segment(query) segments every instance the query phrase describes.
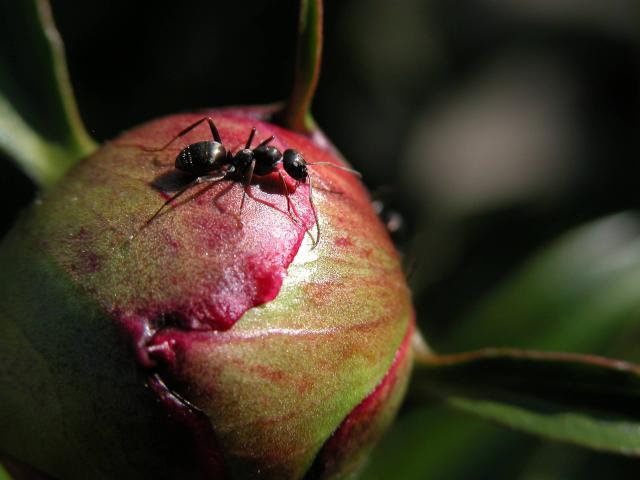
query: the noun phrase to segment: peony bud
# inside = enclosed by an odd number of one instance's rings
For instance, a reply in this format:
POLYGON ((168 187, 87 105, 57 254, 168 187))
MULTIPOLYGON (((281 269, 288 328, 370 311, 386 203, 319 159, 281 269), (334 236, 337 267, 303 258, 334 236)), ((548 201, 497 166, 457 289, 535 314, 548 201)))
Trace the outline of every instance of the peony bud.
MULTIPOLYGON (((411 362, 412 306, 395 248, 371 207, 367 193, 353 173, 323 165, 310 167, 313 190, 283 174, 294 213, 289 213, 281 179, 275 174, 254 178, 241 211, 242 178, 232 177, 195 186, 148 221, 166 199, 193 178, 174 169, 176 154, 188 144, 212 138, 206 122, 161 151, 154 152, 203 113, 171 116, 142 125, 105 145, 39 198, 0 245, 0 426, 0 450, 57 478, 338 478, 356 471, 395 413, 404 392, 411 362), (321 235, 316 246, 314 206, 317 211, 321 235)), ((274 134, 273 145, 282 151, 293 147, 310 163, 344 163, 320 132, 311 139, 262 121, 270 113, 264 108, 211 110, 225 148, 234 152, 243 147, 253 126, 257 127, 256 143, 274 134)))

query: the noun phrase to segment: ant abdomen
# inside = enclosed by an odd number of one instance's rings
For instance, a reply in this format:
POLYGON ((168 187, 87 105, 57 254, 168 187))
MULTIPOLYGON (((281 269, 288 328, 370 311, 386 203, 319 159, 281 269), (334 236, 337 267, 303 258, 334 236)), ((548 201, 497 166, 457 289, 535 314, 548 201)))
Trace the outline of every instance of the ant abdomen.
POLYGON ((221 162, 225 159, 227 155, 226 150, 222 144, 214 141, 201 141, 189 145, 185 148, 177 155, 174 168, 197 176, 204 175, 219 167, 221 162))

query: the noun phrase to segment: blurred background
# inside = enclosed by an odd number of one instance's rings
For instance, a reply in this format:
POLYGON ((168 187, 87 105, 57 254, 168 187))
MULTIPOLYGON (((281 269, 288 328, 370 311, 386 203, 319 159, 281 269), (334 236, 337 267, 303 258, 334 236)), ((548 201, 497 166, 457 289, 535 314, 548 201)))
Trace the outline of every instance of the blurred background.
MULTIPOLYGON (((323 67, 314 107, 315 119, 351 163, 362 173, 392 230, 410 277, 420 326, 435 350, 449 351, 493 345, 592 352, 640 361, 640 301, 635 293, 640 280, 639 152, 640 102, 640 11, 633 0, 395 0, 325 0, 325 37, 323 67)), ((53 13, 66 46, 70 72, 80 109, 90 135, 102 142, 137 124, 165 114, 216 106, 269 103, 285 98, 291 84, 297 11, 297 0, 182 1, 169 3, 117 1, 71 2, 52 0, 53 13)), ((500 479, 637 478, 638 461, 561 446, 499 429, 482 422, 434 407, 415 411, 408 406, 374 458, 365 478, 448 479, 500 479)), ((33 199, 34 186, 2 157, 0 228, 5 232, 21 208, 33 199)))

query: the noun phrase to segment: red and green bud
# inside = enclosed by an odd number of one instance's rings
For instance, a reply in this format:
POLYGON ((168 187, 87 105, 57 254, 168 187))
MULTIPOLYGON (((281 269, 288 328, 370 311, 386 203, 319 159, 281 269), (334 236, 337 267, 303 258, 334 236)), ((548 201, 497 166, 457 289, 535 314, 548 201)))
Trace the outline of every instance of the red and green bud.
MULTIPOLYGON (((355 472, 394 414, 403 395, 411 364, 412 306, 398 257, 359 180, 351 173, 324 165, 310 168, 321 236, 314 249, 315 221, 308 183, 298 183, 284 174, 295 215, 290 215, 280 178, 275 173, 255 180, 241 211, 242 179, 232 178, 193 187, 147 224, 150 217, 188 178, 172 167, 181 146, 211 138, 205 123, 163 151, 154 151, 204 114, 174 115, 143 125, 106 144, 34 203, 0 245, 0 426, 0 450, 57 478, 333 478, 355 472)), ((270 113, 264 107, 207 111, 214 119, 226 148, 234 152, 243 146, 253 125, 258 128, 257 141, 275 135, 272 144, 282 151, 291 148, 301 152, 309 163, 344 163, 320 132, 309 138, 262 121, 270 113)))

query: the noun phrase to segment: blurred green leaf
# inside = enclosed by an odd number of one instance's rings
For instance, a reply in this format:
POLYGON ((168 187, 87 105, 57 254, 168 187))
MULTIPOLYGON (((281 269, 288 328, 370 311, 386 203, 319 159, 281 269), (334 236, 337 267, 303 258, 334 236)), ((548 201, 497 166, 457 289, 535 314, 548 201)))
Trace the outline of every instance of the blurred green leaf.
POLYGON ((25 0, 0 3, 0 150, 13 159, 22 170, 41 186, 51 185, 72 165, 96 147, 83 127, 74 99, 68 75, 62 42, 54 24, 49 3, 45 0, 25 0))
MULTIPOLYGON (((640 217, 634 213, 624 213, 597 221, 572 231, 536 255, 455 325, 446 341, 438 346, 440 350, 457 351, 493 346, 513 346, 546 350, 576 351, 609 355, 616 354, 616 340, 639 327, 640 297, 637 290, 640 283, 640 217)), ((632 360, 640 359, 636 353, 632 360)))
POLYGON ((520 466, 527 458, 528 448, 539 443, 537 438, 506 430, 476 417, 455 412, 443 405, 434 404, 406 412, 371 456, 370 461, 360 477, 361 480, 386 480, 392 478, 398 478, 404 480, 476 480, 480 478, 503 479, 512 480, 517 473, 520 466))
POLYGON ((0 480, 12 480, 12 479, 9 474, 4 468, 0 462, 0 480))
MULTIPOLYGON (((456 322, 447 339, 438 346, 447 350, 470 349, 490 345, 506 345, 537 349, 578 350, 637 360, 638 298, 635 294, 635 278, 640 270, 640 216, 630 212, 604 218, 575 229, 545 247, 463 318, 456 322)), ((367 480, 387 478, 395 471, 403 478, 436 480, 489 478, 512 479, 524 475, 539 475, 541 462, 548 467, 549 461, 534 461, 541 442, 535 438, 499 428, 490 423, 437 406, 426 406, 404 412, 375 453, 363 476, 367 480), (532 466, 522 473, 523 464, 532 466)), ((559 454, 566 468, 558 478, 585 478, 584 472, 607 472, 616 467, 617 478, 636 478, 621 476, 634 465, 631 460, 598 454, 566 445, 553 445, 551 450, 559 454), (568 454, 572 459, 570 469, 566 464, 568 454)), ((551 478, 547 467, 540 478, 551 478)))
POLYGON ((640 367, 626 362, 588 355, 538 352, 502 348, 482 350, 451 355, 419 355, 411 390, 418 398, 440 397, 453 407, 525 432, 598 450, 640 456, 640 414, 637 407, 640 396, 640 367))

